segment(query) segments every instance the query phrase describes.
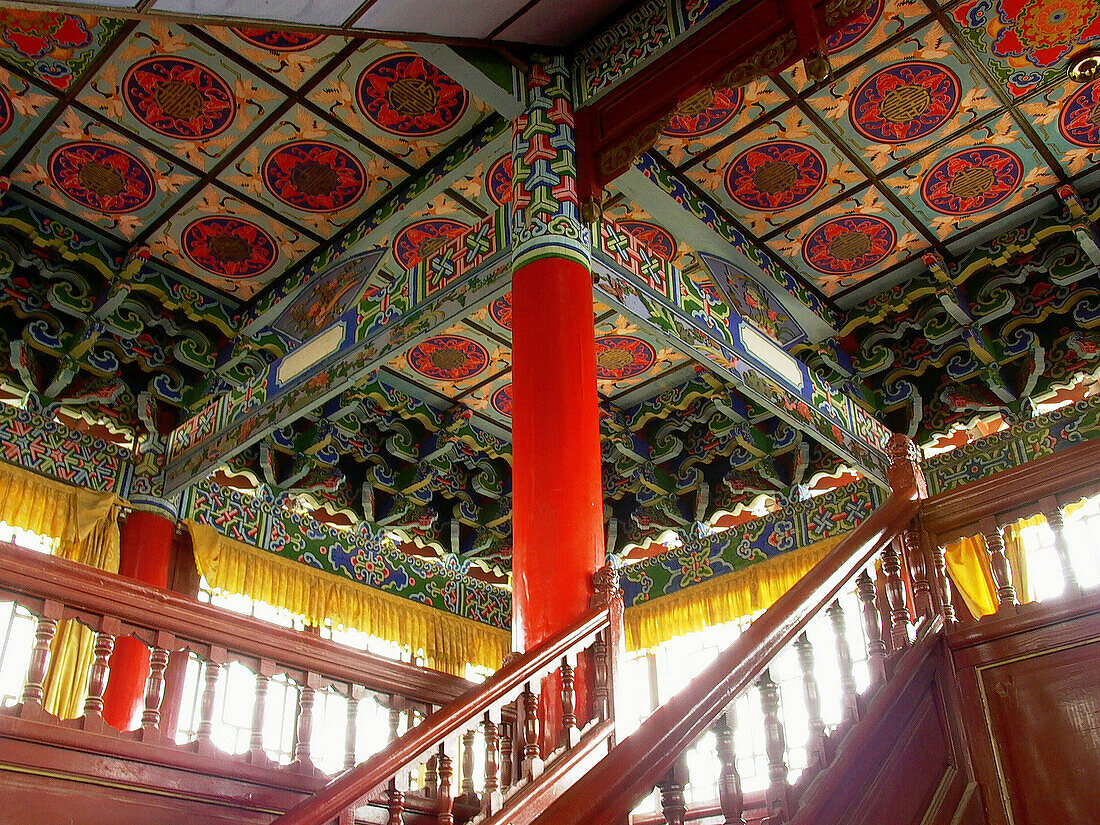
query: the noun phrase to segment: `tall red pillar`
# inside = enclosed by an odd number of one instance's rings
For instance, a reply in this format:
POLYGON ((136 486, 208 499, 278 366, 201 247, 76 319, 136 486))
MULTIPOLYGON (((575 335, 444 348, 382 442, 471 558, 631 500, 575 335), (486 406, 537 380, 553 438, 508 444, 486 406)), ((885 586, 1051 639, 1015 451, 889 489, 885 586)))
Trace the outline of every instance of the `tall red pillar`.
MULTIPOLYGON (((560 55, 533 61, 527 79, 527 111, 514 121, 511 220, 512 238, 513 618, 513 638, 516 649, 525 651, 574 624, 589 608, 594 573, 604 564, 601 466, 589 228, 581 223, 577 199, 571 81, 567 61, 560 55)), ((562 716, 560 675, 554 673, 541 686, 539 712, 542 753, 557 748, 562 716)), ((576 677, 576 706, 583 725, 590 668, 582 656, 576 677)))
POLYGON ((522 649, 528 649, 575 622, 588 609, 592 588, 592 574, 604 564, 602 494, 591 274, 586 266, 565 257, 542 257, 515 270, 512 283, 513 385, 513 636, 522 649))
MULTIPOLYGON (((121 531, 120 564, 119 574, 162 589, 167 585, 175 528, 175 522, 163 514, 135 509, 127 516, 121 531)), ((144 703, 144 690, 149 671, 150 652, 145 645, 131 637, 117 639, 109 664, 110 676, 104 695, 103 717, 111 725, 121 730, 131 729, 139 723, 144 703)))

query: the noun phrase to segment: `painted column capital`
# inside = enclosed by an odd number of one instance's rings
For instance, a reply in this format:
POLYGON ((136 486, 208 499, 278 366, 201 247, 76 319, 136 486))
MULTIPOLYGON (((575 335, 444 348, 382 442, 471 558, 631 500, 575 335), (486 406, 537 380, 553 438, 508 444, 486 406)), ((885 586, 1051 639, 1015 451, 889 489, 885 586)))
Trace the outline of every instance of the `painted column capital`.
POLYGON ((533 62, 527 78, 527 107, 514 123, 512 153, 513 164, 511 225, 513 270, 540 259, 549 257, 566 258, 590 268, 592 238, 590 228, 581 220, 576 183, 577 169, 574 123, 572 80, 568 64, 564 56, 556 55, 533 62))

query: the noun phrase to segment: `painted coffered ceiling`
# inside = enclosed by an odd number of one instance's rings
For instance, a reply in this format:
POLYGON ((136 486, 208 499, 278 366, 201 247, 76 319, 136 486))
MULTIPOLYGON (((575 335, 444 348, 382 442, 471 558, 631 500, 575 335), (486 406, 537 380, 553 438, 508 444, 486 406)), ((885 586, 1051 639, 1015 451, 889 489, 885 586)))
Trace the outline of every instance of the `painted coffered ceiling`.
MULTIPOLYGON (((619 68, 632 66, 630 31, 604 21, 619 3, 453 3, 431 8, 401 0, 362 3, 146 2, 89 6, 21 3, 0 12, 0 173, 11 185, 0 206, 0 251, 8 260, 1 320, 8 389, 119 430, 169 432, 210 401, 313 338, 355 301, 377 298, 383 318, 417 266, 449 243, 489 227, 511 198, 511 127, 527 44, 576 45, 584 32, 626 32, 610 48, 619 68)), ((682 102, 653 145, 604 195, 604 214, 653 267, 672 266, 715 307, 724 303, 891 426, 926 437, 992 409, 1024 415, 1027 397, 1091 366, 1100 185, 1100 80, 1079 85, 1066 77, 1070 55, 1100 43, 1100 7, 1085 0, 871 0, 861 15, 826 40, 832 75, 813 82, 801 64, 735 89, 706 90, 682 102)), ((233 458, 223 475, 308 494, 316 505, 390 526, 417 541, 506 568, 509 542, 510 306, 505 291, 457 308, 442 327, 391 345, 368 379, 233 458)), ((599 295, 594 303, 609 526, 635 544, 748 503, 760 491, 787 496, 843 461, 731 388, 711 362, 599 295)), ((576 50, 577 77, 598 75, 590 50, 576 50)), ((649 0, 634 15, 676 5, 649 0)))

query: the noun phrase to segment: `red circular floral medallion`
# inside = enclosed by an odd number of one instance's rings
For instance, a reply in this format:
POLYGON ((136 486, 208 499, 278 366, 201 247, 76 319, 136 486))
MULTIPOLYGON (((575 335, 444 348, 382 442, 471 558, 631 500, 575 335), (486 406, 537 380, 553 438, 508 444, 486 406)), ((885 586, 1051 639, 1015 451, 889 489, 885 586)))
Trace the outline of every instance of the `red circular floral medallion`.
POLYGON ((152 174, 148 167, 133 155, 120 149, 95 142, 75 142, 64 145, 53 152, 47 163, 49 175, 55 186, 77 203, 103 213, 116 214, 133 212, 149 204, 155 192, 155 186, 152 174))
POLYGON ((495 391, 491 397, 490 402, 492 407, 503 416, 511 419, 513 412, 512 383, 508 383, 495 391))
POLYGON ((198 140, 213 137, 228 128, 236 114, 237 102, 227 82, 204 66, 185 58, 158 56, 139 61, 130 68, 122 82, 122 96, 131 113, 144 124, 163 135, 184 140, 198 140))
POLYGON ((406 269, 414 266, 422 260, 434 254, 448 241, 462 234, 468 227, 456 220, 441 218, 432 218, 413 223, 402 230, 396 237, 393 244, 394 256, 398 263, 406 269))
POLYGON ((387 133, 411 137, 426 137, 444 132, 456 123, 464 114, 469 104, 469 96, 464 88, 422 57, 411 51, 387 56, 375 61, 362 72, 357 85, 357 99, 362 110, 373 124, 387 133))
POLYGON ((190 260, 207 271, 231 279, 244 279, 256 276, 268 270, 274 263, 277 256, 276 244, 271 235, 254 223, 233 217, 210 216, 198 219, 184 229, 181 240, 183 251, 190 260))
POLYGON ((325 35, 300 32, 282 31, 276 31, 257 28, 233 28, 232 31, 239 37, 249 43, 276 52, 291 52, 304 50, 310 48, 325 39, 325 35))
POLYGON ((936 211, 948 215, 969 215, 984 211, 1008 198, 1020 184, 1023 173, 1022 164, 1016 155, 1004 149, 986 146, 971 148, 955 153, 934 166, 923 179, 921 190, 921 197, 927 205, 936 211))
POLYGON ((702 90, 678 105, 671 119, 661 132, 665 135, 676 138, 693 138, 712 133, 729 123, 740 111, 743 103, 743 92, 739 89, 702 90))
POLYGON ((263 164, 262 175, 265 186, 280 200, 296 208, 311 212, 330 212, 340 210, 354 203, 366 189, 365 171, 356 157, 346 150, 330 143, 319 141, 297 141, 282 146, 271 152, 263 164))
POLYGON ((511 293, 497 299, 492 302, 489 307, 489 313, 493 320, 503 328, 510 331, 512 327, 512 318, 511 293))
POLYGON ((1073 144, 1088 148, 1100 146, 1100 80, 1095 80, 1079 88, 1063 106, 1059 119, 1059 129, 1062 135, 1073 144))
POLYGON ((655 350, 649 343, 642 339, 633 336, 612 334, 599 337, 596 341, 597 373, 598 380, 621 380, 638 376, 651 368, 656 360, 655 350))
POLYGON ((452 335, 438 335, 427 339, 414 347, 409 352, 407 358, 410 367, 418 373, 433 380, 452 381, 460 381, 476 376, 485 370, 488 365, 489 357, 486 348, 477 341, 462 336, 452 335))
POLYGON ((934 63, 914 60, 893 65, 879 71, 863 82, 852 97, 849 107, 849 117, 858 132, 873 141, 891 144, 900 144, 928 135, 953 116, 959 105, 961 94, 961 83, 954 73, 945 67, 934 63))
POLYGON ((499 207, 511 201, 512 193, 513 160, 510 153, 505 155, 493 164, 486 175, 486 190, 491 201, 499 207))
POLYGON ((816 149, 800 143, 789 141, 770 141, 753 146, 734 159, 727 168, 725 182, 728 193, 739 204, 755 211, 779 211, 801 204, 813 197, 825 183, 825 160, 816 149))
POLYGON ((845 24, 826 38, 826 48, 830 54, 836 54, 848 48, 861 40, 877 23, 883 11, 883 0, 873 0, 861 14, 845 24))
POLYGON ((802 254, 807 263, 818 271, 829 274, 845 274, 865 270, 885 260, 896 247, 896 232, 890 223, 878 217, 854 215, 831 219, 820 225, 808 235, 803 244, 802 254))
POLYGON ((0 134, 6 131, 12 125, 14 118, 14 111, 12 103, 6 92, 0 89, 0 134))
POLYGON ((675 259, 677 252, 677 244, 671 235, 663 228, 650 222, 633 220, 621 220, 617 222, 619 228, 636 238, 648 249, 660 258, 671 263, 675 259))

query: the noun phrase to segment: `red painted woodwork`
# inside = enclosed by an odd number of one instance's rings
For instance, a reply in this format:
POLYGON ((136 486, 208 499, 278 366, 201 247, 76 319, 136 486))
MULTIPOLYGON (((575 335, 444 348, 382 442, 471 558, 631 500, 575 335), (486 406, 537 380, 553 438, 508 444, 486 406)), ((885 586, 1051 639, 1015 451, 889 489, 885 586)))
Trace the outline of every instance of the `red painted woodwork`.
MULTIPOLYGON (((167 587, 170 563, 172 559, 175 528, 174 522, 162 515, 134 509, 126 518, 122 525, 121 532, 119 575, 160 588, 167 587)), ((110 660, 110 676, 104 695, 103 717, 107 723, 121 730, 128 730, 139 725, 142 710, 146 679, 149 675, 150 653, 146 646, 132 637, 123 637, 116 640, 114 652, 110 660)))
POLYGON ((990 825, 1043 825, 1096 820, 1100 765, 1100 640, 1100 594, 1093 593, 1047 605, 1025 605, 1019 613, 1000 613, 954 631, 948 637, 959 682, 976 775, 982 787, 990 825))
POLYGON ((947 822, 970 801, 972 779, 942 631, 942 622, 938 620, 923 637, 897 661, 895 673, 882 691, 875 695, 823 780, 812 786, 792 820, 792 825, 881 825, 918 825, 923 822, 947 822))
MULTIPOLYGON (((576 621, 589 608, 592 576, 604 563, 603 508, 591 275, 586 267, 564 258, 545 258, 525 265, 512 275, 513 386, 513 637, 516 650, 528 650, 576 621)), ((544 700, 540 706, 543 750, 555 749, 562 724, 561 703, 544 700)), ((585 708, 590 677, 586 661, 579 662, 576 684, 577 704, 585 708)), ((561 691, 560 675, 554 673, 539 691, 542 697, 558 696, 561 691)))
POLYGON ((584 266, 562 258, 546 258, 526 265, 514 273, 512 297, 513 351, 513 530, 514 538, 513 575, 514 610, 513 631, 521 649, 529 649, 576 621, 587 610, 592 593, 591 577, 604 561, 603 524, 595 345, 592 323, 591 274, 584 266))

